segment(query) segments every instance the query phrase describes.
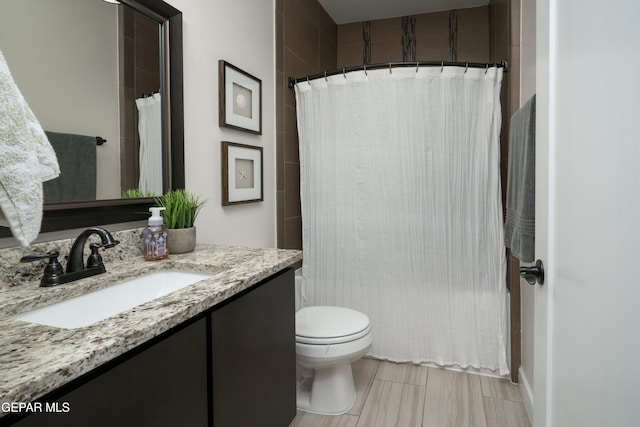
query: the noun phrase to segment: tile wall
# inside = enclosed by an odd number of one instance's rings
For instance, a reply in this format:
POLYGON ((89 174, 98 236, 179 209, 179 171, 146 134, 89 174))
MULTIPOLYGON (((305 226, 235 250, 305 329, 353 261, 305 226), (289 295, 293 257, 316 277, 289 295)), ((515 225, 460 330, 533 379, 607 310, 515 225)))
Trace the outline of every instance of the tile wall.
MULTIPOLYGON (((447 11, 415 15, 415 27, 416 61, 447 61, 451 60, 465 62, 488 62, 490 55, 489 43, 490 33, 489 6, 482 6, 454 11, 447 11), (456 58, 450 59, 451 50, 450 41, 450 19, 456 19, 456 41, 455 46, 456 58)), ((403 61, 402 48, 402 17, 371 21, 371 64, 403 61)), ((364 43, 362 22, 338 25, 337 68, 360 65, 363 63, 363 55, 364 43)))
POLYGON ((302 226, 300 202, 299 171, 299 160, 294 91, 287 87, 287 77, 300 77, 336 68, 337 26, 316 0, 276 0, 276 94, 277 139, 276 143, 277 181, 277 242, 279 248, 302 249, 302 226))

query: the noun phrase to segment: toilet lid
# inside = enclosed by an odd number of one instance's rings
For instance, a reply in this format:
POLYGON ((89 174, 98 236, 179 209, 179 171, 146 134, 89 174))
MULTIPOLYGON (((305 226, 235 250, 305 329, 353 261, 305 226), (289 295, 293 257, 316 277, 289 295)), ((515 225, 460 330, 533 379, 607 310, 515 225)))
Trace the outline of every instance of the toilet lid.
POLYGON ((358 338, 368 333, 370 321, 367 316, 355 310, 341 307, 321 306, 314 306, 300 309, 296 314, 296 338, 298 342, 316 343, 320 343, 324 340, 334 343, 348 341, 358 338))

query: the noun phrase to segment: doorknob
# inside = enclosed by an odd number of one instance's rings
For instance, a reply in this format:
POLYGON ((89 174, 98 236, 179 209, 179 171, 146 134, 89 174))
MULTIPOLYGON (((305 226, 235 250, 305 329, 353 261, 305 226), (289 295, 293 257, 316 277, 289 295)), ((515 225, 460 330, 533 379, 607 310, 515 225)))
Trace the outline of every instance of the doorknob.
POLYGON ((544 282, 544 268, 543 264, 541 260, 536 260, 535 266, 525 267, 520 267, 519 274, 531 285, 535 285, 537 281, 541 286, 544 282))

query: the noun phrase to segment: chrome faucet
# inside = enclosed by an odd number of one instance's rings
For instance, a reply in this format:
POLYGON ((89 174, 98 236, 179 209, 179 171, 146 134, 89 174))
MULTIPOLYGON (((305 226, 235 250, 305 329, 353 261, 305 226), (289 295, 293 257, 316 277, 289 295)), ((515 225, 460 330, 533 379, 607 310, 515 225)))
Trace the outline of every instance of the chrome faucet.
POLYGON ((41 287, 50 287, 99 274, 106 272, 102 259, 99 253, 99 248, 110 248, 120 243, 106 230, 99 227, 92 227, 85 230, 76 238, 70 252, 67 262, 66 271, 64 272, 58 260, 59 252, 55 251, 49 252, 45 254, 33 254, 22 257, 20 262, 30 262, 47 258, 49 260, 45 268, 43 276, 41 280, 41 287), (93 234, 97 234, 101 240, 101 244, 92 243, 89 245, 91 252, 87 259, 86 268, 83 258, 85 246, 88 238, 93 234))

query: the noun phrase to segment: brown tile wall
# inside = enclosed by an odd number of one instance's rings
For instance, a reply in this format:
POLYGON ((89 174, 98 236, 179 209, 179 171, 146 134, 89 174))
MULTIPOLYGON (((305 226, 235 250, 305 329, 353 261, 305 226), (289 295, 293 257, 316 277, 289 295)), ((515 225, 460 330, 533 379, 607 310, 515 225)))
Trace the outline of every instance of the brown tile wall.
POLYGON ((433 61, 449 61, 449 21, 450 11, 440 12, 417 15, 415 28, 416 34, 416 56, 418 60, 433 61))
POLYGON ((287 87, 287 78, 304 76, 336 68, 337 26, 316 0, 276 0, 276 67, 277 91, 276 100, 277 140, 276 144, 277 180, 277 243, 279 248, 302 249, 302 226, 300 202, 299 169, 299 159, 294 90, 287 87))
POLYGON ((457 61, 472 62, 490 62, 490 33, 489 6, 478 7, 465 9, 461 9, 457 11, 457 27, 458 31, 457 38, 457 61))
MULTIPOLYGON (((485 6, 457 10, 457 61, 466 62, 488 62, 490 54, 490 6, 485 6)), ((450 11, 440 12, 416 15, 415 31, 416 47, 416 61, 449 61, 449 27, 450 11)), ((401 40, 402 34, 401 17, 371 21, 371 63, 402 62, 402 47, 401 40)), ((343 67, 362 65, 364 49, 362 22, 339 25, 337 30, 338 38, 337 67, 343 67)))

